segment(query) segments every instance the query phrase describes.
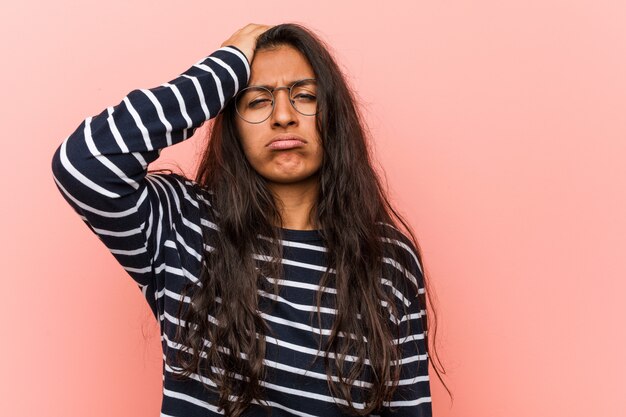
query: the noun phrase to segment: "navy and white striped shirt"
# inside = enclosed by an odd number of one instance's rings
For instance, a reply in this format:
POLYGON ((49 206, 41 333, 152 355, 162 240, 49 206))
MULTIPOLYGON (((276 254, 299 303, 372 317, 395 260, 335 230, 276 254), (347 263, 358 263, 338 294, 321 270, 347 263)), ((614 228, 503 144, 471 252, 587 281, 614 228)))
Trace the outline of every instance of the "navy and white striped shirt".
MULTIPOLYGON (((177 174, 147 173, 148 164, 157 159, 161 149, 188 139, 201 124, 217 115, 225 105, 250 79, 250 66, 245 55, 234 46, 224 46, 201 60, 177 78, 154 88, 132 90, 118 105, 107 108, 96 116, 86 118, 55 152, 52 162, 54 180, 64 198, 105 245, 137 284, 159 323, 164 359, 180 348, 173 340, 179 322, 176 315, 185 283, 198 281, 205 244, 202 233, 219 233, 216 220, 205 207, 211 204, 212 193, 194 182, 177 174)), ((259 310, 272 332, 266 336, 267 351, 264 363, 268 372, 261 384, 275 416, 342 416, 328 388, 322 359, 323 353, 318 351, 319 337, 329 334, 330 329, 312 326, 310 313, 315 310, 320 278, 327 267, 324 243, 318 230, 282 230, 284 276, 277 296, 259 290, 259 310), (262 308, 271 298, 277 300, 269 311, 262 308)), ((410 324, 411 333, 394 342, 402 344, 403 351, 401 380, 393 401, 389 402, 381 415, 428 416, 432 415, 426 347, 421 319, 426 312, 417 295, 423 293, 422 271, 414 248, 406 236, 391 226, 382 224, 387 230, 386 244, 399 245, 411 253, 414 263, 406 277, 419 285, 419 292, 391 288, 398 301, 408 307, 407 314, 396 319, 401 323, 410 324)), ((164 361, 162 416, 192 417, 220 415, 213 398, 202 388, 200 380, 210 383, 205 377, 193 374, 190 379, 183 381, 172 379, 173 370, 164 361)), ((266 416, 265 409, 252 403, 245 416, 266 416)), ((392 259, 385 259, 382 280, 387 285, 392 285, 383 275, 398 264, 392 259)), ((323 314, 332 319, 335 310, 324 309, 323 314)), ((332 293, 334 289, 330 286, 322 290, 332 293)), ((264 262, 261 256, 255 262, 264 262)))

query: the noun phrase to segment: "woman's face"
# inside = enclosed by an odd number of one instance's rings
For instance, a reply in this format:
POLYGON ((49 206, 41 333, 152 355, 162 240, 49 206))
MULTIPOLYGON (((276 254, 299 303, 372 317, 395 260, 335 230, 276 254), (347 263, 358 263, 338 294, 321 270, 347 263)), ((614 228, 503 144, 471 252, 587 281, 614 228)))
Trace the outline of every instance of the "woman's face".
MULTIPOLYGON (((251 124, 236 116, 236 125, 245 156, 255 171, 271 183, 303 185, 316 180, 316 175, 322 163, 323 151, 320 138, 316 126, 316 116, 307 116, 296 111, 289 101, 288 89, 274 90, 275 108, 269 118, 259 124, 251 124), (301 140, 297 142, 285 140, 269 145, 277 139, 284 139, 294 135, 301 140)), ((289 86, 295 81, 315 77, 312 67, 301 53, 291 46, 281 46, 275 49, 256 51, 251 66, 251 74, 248 86, 263 85, 270 89, 282 86, 289 86)))

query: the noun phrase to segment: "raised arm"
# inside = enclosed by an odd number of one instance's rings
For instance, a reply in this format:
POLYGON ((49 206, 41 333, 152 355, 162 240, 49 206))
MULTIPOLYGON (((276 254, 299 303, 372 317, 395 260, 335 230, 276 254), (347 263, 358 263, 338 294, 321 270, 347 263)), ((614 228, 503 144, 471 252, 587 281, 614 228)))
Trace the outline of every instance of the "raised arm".
POLYGON ((105 109, 98 115, 86 118, 71 135, 65 139, 53 155, 52 169, 55 182, 65 199, 104 243, 124 268, 142 287, 148 285, 152 277, 154 264, 164 227, 171 218, 174 201, 168 197, 168 186, 163 183, 163 179, 147 175, 148 164, 158 158, 161 149, 189 138, 196 128, 219 113, 231 97, 248 82, 250 74, 250 64, 246 55, 234 45, 225 45, 202 59, 175 79, 154 88, 133 90, 116 105, 105 109))

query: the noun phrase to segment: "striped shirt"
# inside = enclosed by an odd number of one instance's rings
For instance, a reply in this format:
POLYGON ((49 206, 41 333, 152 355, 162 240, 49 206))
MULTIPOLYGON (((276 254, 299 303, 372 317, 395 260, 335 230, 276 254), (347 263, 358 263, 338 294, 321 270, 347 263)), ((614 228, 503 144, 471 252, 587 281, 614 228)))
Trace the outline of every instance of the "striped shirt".
MULTIPOLYGON (((216 116, 236 93, 247 84, 250 76, 250 65, 245 55, 234 46, 225 46, 205 57, 175 79, 154 88, 133 90, 117 105, 105 109, 98 115, 86 118, 55 152, 52 161, 54 181, 65 199, 103 243, 137 284, 160 326, 163 355, 163 394, 161 416, 193 417, 220 415, 214 396, 202 388, 201 381, 212 384, 206 377, 194 373, 185 381, 173 379, 174 369, 164 362, 181 346, 173 341, 179 321, 176 315, 181 298, 180 294, 185 283, 199 281, 203 253, 207 249, 202 233, 220 233, 217 221, 206 208, 211 204, 212 193, 179 174, 148 172, 148 164, 157 159, 161 149, 185 140, 204 122, 216 116)), ((330 334, 328 325, 312 325, 311 312, 316 310, 316 296, 321 276, 327 268, 324 243, 319 231, 280 229, 283 252, 282 265, 285 272, 276 295, 259 290, 259 311, 271 330, 266 335, 265 379, 260 382, 264 390, 265 398, 275 416, 343 416, 337 405, 344 400, 333 398, 328 387, 322 352, 318 351, 319 338, 330 334)), ((421 319, 426 312, 417 295, 423 295, 422 271, 414 248, 404 234, 390 225, 380 224, 397 237, 383 239, 388 245, 399 245, 411 253, 414 263, 406 277, 419 285, 419 291, 391 289, 398 301, 407 307, 406 314, 397 318, 399 324, 410 324, 411 333, 393 341, 402 345, 401 378, 393 400, 387 403, 381 415, 412 416, 428 416, 432 415, 426 346, 421 319)), ((245 416, 266 416, 266 411, 254 402, 245 412, 245 416)), ((399 265, 394 260, 385 258, 381 280, 391 286, 383 275, 399 265)), ((331 320, 336 311, 326 307, 321 313, 331 320)), ((333 293, 332 285, 320 290, 333 293)), ((261 256, 254 262, 265 262, 261 256)))

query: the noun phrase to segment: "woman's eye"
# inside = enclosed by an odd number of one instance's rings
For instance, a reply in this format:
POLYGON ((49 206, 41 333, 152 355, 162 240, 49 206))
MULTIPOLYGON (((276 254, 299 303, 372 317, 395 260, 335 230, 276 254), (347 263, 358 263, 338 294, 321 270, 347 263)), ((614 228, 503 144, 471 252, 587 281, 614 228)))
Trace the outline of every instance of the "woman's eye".
POLYGON ((252 108, 256 108, 263 107, 269 104, 271 105, 271 100, 267 99, 256 99, 258 100, 254 100, 249 103, 248 106, 252 108))
POLYGON ((299 101, 312 101, 316 100, 316 96, 315 95, 300 93, 295 96, 295 99, 299 101))

